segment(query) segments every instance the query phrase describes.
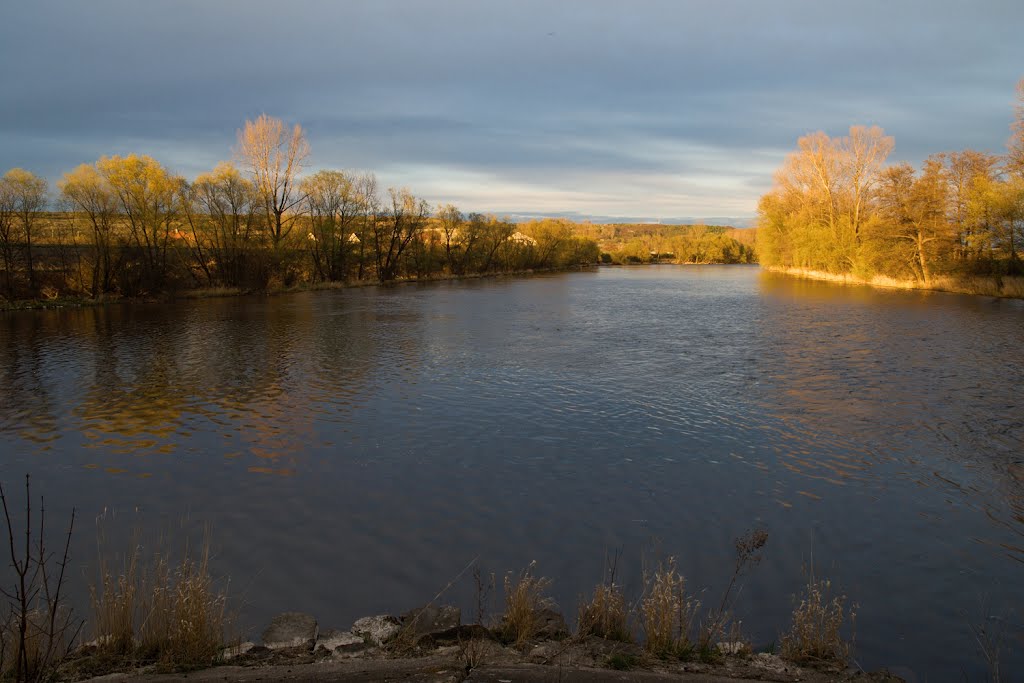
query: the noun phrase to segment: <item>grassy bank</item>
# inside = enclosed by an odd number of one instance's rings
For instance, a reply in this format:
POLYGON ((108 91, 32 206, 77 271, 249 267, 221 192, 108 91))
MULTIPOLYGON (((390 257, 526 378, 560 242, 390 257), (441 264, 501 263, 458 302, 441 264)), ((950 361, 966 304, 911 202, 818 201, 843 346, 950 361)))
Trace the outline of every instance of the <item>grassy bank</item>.
POLYGON ((864 278, 849 274, 837 274, 811 269, 776 266, 761 266, 767 271, 797 277, 830 282, 847 285, 868 286, 891 289, 935 291, 978 295, 1007 298, 1024 298, 1024 277, 1016 276, 965 276, 961 277, 937 276, 930 279, 927 283, 919 280, 903 280, 881 275, 864 278))
MULTIPOLYGON (((65 593, 74 516, 73 512, 56 553, 49 551, 42 503, 36 505, 26 476, 23 506, 17 506, 0 484, 0 502, 5 516, 11 574, 5 575, 0 610, 0 678, 27 681, 81 678, 144 667, 167 671, 193 670, 221 664, 241 647, 233 631, 227 579, 213 574, 209 536, 197 547, 174 550, 160 541, 143 544, 139 531, 131 535, 125 546, 109 549, 100 525, 98 568, 91 573, 89 609, 80 618, 65 593), (23 548, 14 539, 24 537, 23 548)), ((325 648, 320 657, 361 652, 368 657, 419 657, 436 650, 443 641, 455 641, 463 652, 467 672, 479 663, 492 645, 525 655, 545 642, 592 648, 594 641, 610 644, 611 650, 597 662, 608 669, 694 662, 719 666, 728 658, 753 656, 754 649, 733 615, 745 576, 757 566, 769 533, 759 529, 736 539, 736 561, 723 577, 724 594, 710 603, 706 591, 694 591, 670 557, 644 573, 639 595, 626 595, 616 580, 617 557, 590 596, 579 598, 576 628, 572 630, 548 593, 553 581, 537 573, 534 563, 521 572, 507 572, 501 580, 480 570, 475 559, 425 605, 399 617, 384 615, 357 620, 349 632, 320 631, 313 616, 297 615, 313 625, 309 635, 271 638, 267 629, 252 664, 266 663, 259 654, 283 648, 301 657, 325 648), (463 625, 459 608, 443 604, 444 596, 472 567, 477 609, 473 622, 463 625), (492 602, 489 595, 501 585, 504 598, 492 602), (369 621, 378 623, 365 632, 359 624, 369 621)), ((781 657, 797 664, 824 664, 841 668, 849 658, 853 616, 844 597, 830 592, 828 582, 809 576, 803 594, 795 599, 790 628, 779 636, 781 657)), ((295 613, 280 615, 294 622, 295 613)))

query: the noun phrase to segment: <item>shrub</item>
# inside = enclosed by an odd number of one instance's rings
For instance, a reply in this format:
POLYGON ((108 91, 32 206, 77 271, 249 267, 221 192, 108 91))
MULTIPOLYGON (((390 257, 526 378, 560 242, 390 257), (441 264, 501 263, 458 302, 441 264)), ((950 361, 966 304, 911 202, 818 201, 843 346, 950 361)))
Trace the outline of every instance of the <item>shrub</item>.
POLYGON ((506 612, 501 623, 500 632, 502 639, 519 647, 539 634, 544 624, 542 612, 552 606, 552 600, 544 595, 551 583, 550 579, 533 576, 532 572, 536 563, 532 562, 514 581, 512 575, 506 575, 504 582, 506 612))
POLYGON ((617 585, 611 583, 596 586, 591 601, 585 601, 580 605, 578 619, 580 636, 587 636, 591 635, 606 639, 627 642, 632 640, 627 623, 627 611, 624 595, 617 585))
POLYGON ((781 653, 784 658, 797 662, 833 662, 844 665, 851 653, 856 612, 853 606, 848 613, 852 628, 849 642, 843 638, 842 631, 847 618, 846 596, 831 595, 831 581, 816 579, 812 573, 808 578, 808 582, 793 613, 792 628, 781 638, 781 653))
POLYGON ((669 558, 668 562, 645 580, 645 596, 641 603, 641 614, 646 640, 646 649, 660 656, 688 656, 693 648, 689 637, 694 617, 700 606, 699 602, 686 594, 684 577, 677 572, 674 558, 669 558))
POLYGON ((19 541, 15 541, 15 523, 12 519, 4 489, 0 484, 0 495, 8 536, 9 560, 12 581, 0 590, 6 601, 0 608, 0 677, 20 681, 50 681, 68 655, 81 626, 75 619, 62 594, 66 580, 65 570, 68 564, 70 541, 73 531, 75 514, 72 510, 62 554, 53 556, 46 548, 46 516, 45 501, 40 497, 37 535, 33 539, 33 506, 31 500, 30 478, 25 476, 25 515, 24 528, 17 531, 19 541))
POLYGON ((102 559, 100 583, 91 587, 95 637, 100 650, 106 654, 125 659, 159 663, 165 669, 186 670, 212 664, 224 645, 229 621, 226 610, 226 591, 217 586, 209 571, 209 540, 205 539, 198 557, 193 557, 187 546, 180 559, 174 562, 166 553, 157 553, 149 558, 142 558, 140 546, 136 543, 124 558, 121 573, 115 577, 102 559))

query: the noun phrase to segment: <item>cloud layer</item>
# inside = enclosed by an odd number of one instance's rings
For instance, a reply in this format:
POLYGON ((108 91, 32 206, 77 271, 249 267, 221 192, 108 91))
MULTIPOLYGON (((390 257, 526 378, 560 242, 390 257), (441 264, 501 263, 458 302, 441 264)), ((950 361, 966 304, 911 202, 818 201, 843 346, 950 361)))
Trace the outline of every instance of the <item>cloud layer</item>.
POLYGON ((853 123, 879 124, 897 139, 895 158, 917 162, 932 152, 970 147, 1000 153, 1009 134, 1016 81, 1024 75, 1024 6, 1017 2, 875 1, 844 3, 792 1, 560 0, 353 0, 345 2, 137 0, 42 1, 6 6, 0 33, 0 167, 27 167, 54 179, 76 165, 110 153, 146 152, 190 176, 230 156, 236 128, 262 112, 304 124, 313 148, 312 166, 374 170, 385 185, 404 185, 433 202, 453 202, 467 210, 658 218, 719 216, 748 218, 798 136, 817 129, 840 135, 853 123))

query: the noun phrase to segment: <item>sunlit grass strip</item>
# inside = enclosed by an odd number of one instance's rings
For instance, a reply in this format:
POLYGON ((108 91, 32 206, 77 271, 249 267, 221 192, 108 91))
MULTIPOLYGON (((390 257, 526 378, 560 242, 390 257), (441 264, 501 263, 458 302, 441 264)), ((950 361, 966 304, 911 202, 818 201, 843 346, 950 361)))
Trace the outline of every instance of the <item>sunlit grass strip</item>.
POLYGON ((764 270, 803 278, 852 285, 863 285, 891 289, 937 291, 1009 298, 1024 298, 1024 277, 1016 276, 963 276, 959 277, 939 276, 932 278, 926 283, 919 280, 905 280, 882 275, 876 275, 869 278, 863 278, 850 274, 840 274, 804 268, 769 266, 764 270))

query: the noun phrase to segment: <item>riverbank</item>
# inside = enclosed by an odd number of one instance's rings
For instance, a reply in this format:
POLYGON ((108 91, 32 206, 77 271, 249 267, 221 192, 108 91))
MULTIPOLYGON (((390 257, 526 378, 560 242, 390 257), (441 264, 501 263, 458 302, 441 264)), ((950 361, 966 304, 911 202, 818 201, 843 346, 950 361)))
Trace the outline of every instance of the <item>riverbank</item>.
POLYGON ((755 653, 740 643, 720 643, 712 657, 690 660, 677 656, 655 655, 636 643, 583 635, 570 636, 561 615, 548 611, 541 633, 518 646, 503 641, 501 630, 462 624, 458 607, 425 605, 400 617, 382 615, 358 619, 348 631, 321 630, 313 616, 299 613, 280 614, 263 632, 259 643, 244 642, 225 649, 217 666, 185 672, 160 671, 156 666, 123 668, 110 672, 110 663, 95 644, 78 649, 61 673, 64 680, 121 681, 258 681, 281 680, 338 681, 412 680, 450 683, 468 681, 688 681, 714 683, 743 680, 822 683, 854 680, 893 683, 905 680, 886 671, 868 673, 829 662, 804 667, 769 652, 755 653))
POLYGON ((113 295, 96 298, 82 297, 57 297, 45 299, 9 300, 0 299, 0 312, 24 310, 41 310, 67 308, 80 308, 127 303, 169 303, 177 301, 246 296, 274 296, 315 291, 325 291, 372 287, 388 287, 405 285, 467 280, 517 278, 543 274, 580 271, 598 267, 582 265, 570 268, 525 269, 505 272, 473 273, 458 275, 432 275, 404 278, 383 282, 376 280, 358 280, 343 282, 302 283, 289 286, 275 286, 261 290, 253 290, 236 287, 209 287, 183 290, 159 296, 137 297, 125 297, 113 295))
POLYGON ((881 275, 877 275, 867 279, 848 274, 837 274, 809 269, 777 266, 762 266, 766 271, 800 278, 831 282, 839 284, 892 289, 934 291, 989 296, 1003 298, 1024 298, 1024 277, 1012 276, 1001 277, 993 276, 974 276, 958 278, 942 276, 933 278, 927 283, 915 280, 901 280, 881 275))

